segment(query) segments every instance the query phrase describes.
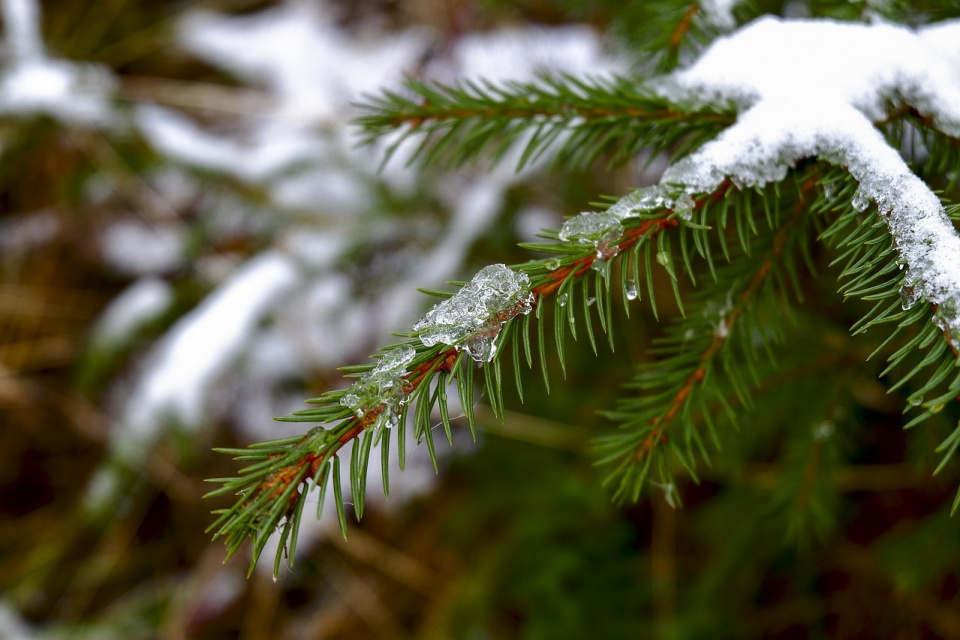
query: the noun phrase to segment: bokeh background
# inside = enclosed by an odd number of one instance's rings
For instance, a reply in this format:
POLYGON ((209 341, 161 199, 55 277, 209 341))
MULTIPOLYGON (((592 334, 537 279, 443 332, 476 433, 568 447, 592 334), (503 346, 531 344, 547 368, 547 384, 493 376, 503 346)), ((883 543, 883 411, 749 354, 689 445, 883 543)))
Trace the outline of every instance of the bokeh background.
MULTIPOLYGON (((616 327, 617 354, 594 357, 584 345, 569 350, 566 382, 556 367, 549 397, 536 373, 525 380, 526 404, 509 391, 507 419, 501 424, 480 406, 477 441, 461 425, 436 474, 426 455, 414 455, 404 474, 392 473, 390 500, 384 500, 373 477, 366 516, 343 541, 329 517, 303 528, 297 563, 273 582, 271 552, 249 579, 241 556, 225 564, 223 547, 204 532, 220 502, 202 499, 208 478, 233 475, 238 464, 210 450, 294 435, 303 425, 272 422, 327 389, 347 385, 336 367, 362 362, 396 331, 410 327, 431 303, 416 287, 440 288, 490 263, 528 260, 515 246, 595 201, 656 180, 665 161, 641 157, 633 165, 573 172, 484 164, 453 172, 409 164, 415 146, 406 143, 383 165, 388 140, 365 146, 352 123, 364 94, 399 87, 405 74, 434 79, 533 80, 538 73, 629 74, 634 67, 629 38, 645 30, 621 3, 406 0, 182 0, 2 0, 0 109, 0 638, 335 638, 960 637, 956 573, 960 534, 945 510, 954 490, 955 469, 931 478, 929 448, 907 446, 898 426, 900 406, 860 364, 863 350, 845 335, 849 318, 825 302, 839 323, 816 325, 816 336, 840 355, 824 362, 837 375, 855 375, 866 417, 854 469, 837 462, 840 497, 798 534, 779 521, 777 457, 784 447, 770 434, 728 452, 731 461, 678 488, 686 506, 659 490, 638 505, 613 506, 592 463, 590 438, 611 427, 596 412, 611 405, 656 325, 644 305, 616 327), (921 537, 955 562, 930 566, 896 551, 921 537)), ((819 421, 801 429, 829 438, 834 424, 819 421)), ((773 432, 792 418, 771 412, 773 432)), ((661 316, 675 312, 661 295, 661 316)), ((805 382, 816 391, 821 369, 805 382)))

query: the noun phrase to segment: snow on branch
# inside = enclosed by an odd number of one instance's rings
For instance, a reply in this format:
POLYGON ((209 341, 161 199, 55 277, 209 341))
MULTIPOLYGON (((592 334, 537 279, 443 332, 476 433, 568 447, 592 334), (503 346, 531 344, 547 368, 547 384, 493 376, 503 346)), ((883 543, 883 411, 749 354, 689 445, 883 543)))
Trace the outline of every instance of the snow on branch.
POLYGON ((743 189, 781 180, 800 159, 815 157, 845 167, 861 185, 852 205, 862 210, 871 199, 887 223, 906 273, 901 295, 906 309, 922 298, 936 306, 936 322, 953 346, 960 344, 960 240, 936 195, 912 171, 872 124, 884 119, 890 104, 908 104, 947 136, 960 137, 960 19, 914 31, 889 24, 862 25, 827 21, 787 21, 765 16, 731 35, 717 40, 693 66, 656 82, 660 95, 679 103, 731 103, 740 113, 737 122, 715 139, 665 171, 661 185, 681 184, 688 193, 712 192, 727 178, 743 189))

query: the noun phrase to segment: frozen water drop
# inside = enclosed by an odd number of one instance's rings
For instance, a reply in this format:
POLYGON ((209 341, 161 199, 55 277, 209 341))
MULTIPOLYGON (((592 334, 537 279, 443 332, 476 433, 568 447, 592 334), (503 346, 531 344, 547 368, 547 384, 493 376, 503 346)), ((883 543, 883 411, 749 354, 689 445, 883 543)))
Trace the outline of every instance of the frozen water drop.
POLYGON ((596 298, 594 297, 591 297, 587 298, 587 304, 588 306, 592 306, 596 301, 596 298))
POLYGON ((869 204, 869 200, 865 194, 858 188, 850 204, 858 211, 863 211, 867 208, 869 204))
POLYGON ((591 264, 591 268, 595 271, 601 272, 606 276, 606 270, 607 264, 606 255, 603 250, 598 250, 594 260, 591 264))
POLYGON ((637 299, 638 295, 638 290, 636 282, 632 278, 625 283, 624 290, 624 294, 627 299, 631 301, 637 299))
POLYGON ((729 336, 730 328, 725 319, 721 319, 717 324, 714 331, 714 335, 719 338, 725 339, 729 336))
POLYGON ((899 292, 901 300, 902 309, 906 311, 913 307, 919 299, 919 294, 914 286, 906 283, 900 287, 899 292))
POLYGON ((824 420, 815 427, 813 431, 813 439, 818 442, 822 442, 828 439, 835 431, 835 423, 831 420, 824 420))
POLYGON ((674 205, 674 210, 682 220, 691 221, 693 217, 693 211, 696 204, 695 200, 688 194, 684 193, 678 197, 674 205))

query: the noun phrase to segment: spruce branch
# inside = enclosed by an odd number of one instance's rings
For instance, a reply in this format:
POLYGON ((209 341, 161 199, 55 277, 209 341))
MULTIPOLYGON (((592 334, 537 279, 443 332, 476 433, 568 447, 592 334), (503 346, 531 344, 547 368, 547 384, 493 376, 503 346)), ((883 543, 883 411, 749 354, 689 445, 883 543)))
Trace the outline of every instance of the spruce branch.
MULTIPOLYGON (((596 353, 595 323, 612 341, 613 291, 618 288, 626 311, 644 288, 656 317, 654 275, 663 267, 682 316, 651 351, 658 359, 642 367, 631 385, 642 393, 621 400, 608 416, 621 425, 620 432, 599 441, 603 462, 614 464, 615 496, 636 500, 653 473, 672 499, 675 467, 696 478, 695 458, 709 459, 705 436, 719 444, 720 423, 737 423, 738 407, 750 408, 754 391, 772 365, 796 301, 802 299, 801 270, 813 271, 810 245, 814 235, 836 253, 841 294, 875 303, 852 330, 886 329, 889 333, 876 351, 889 361, 881 376, 897 376, 890 390, 909 389, 908 407, 920 410, 907 428, 935 415, 960 396, 960 242, 949 216, 955 217, 891 146, 912 126, 930 139, 930 155, 917 158, 919 171, 938 171, 957 159, 958 86, 934 86, 929 96, 898 78, 905 106, 880 116, 873 93, 859 102, 834 86, 820 102, 761 75, 731 82, 716 71, 739 70, 738 46, 710 48, 696 65, 673 76, 645 81, 545 78, 538 83, 441 85, 408 80, 405 95, 390 93, 368 99, 361 122, 370 140, 401 131, 388 156, 409 136, 421 136, 414 159, 456 166, 483 157, 496 161, 520 144, 519 168, 549 152, 560 167, 579 166, 608 153, 612 162, 628 160, 642 151, 686 156, 669 167, 659 185, 634 191, 605 210, 572 217, 560 229, 543 233, 547 241, 522 246, 551 256, 514 266, 490 265, 455 293, 427 291, 443 299, 396 345, 380 350, 377 363, 344 368, 355 385, 311 400, 316 406, 285 419, 326 424, 303 437, 228 452, 253 464, 210 495, 237 494, 240 499, 212 525, 232 554, 250 536, 254 565, 273 531, 281 529, 275 572, 287 548, 291 557, 307 491, 317 486, 322 500, 331 484, 341 528, 346 532, 339 452, 351 442, 350 479, 357 518, 363 514, 367 467, 373 446, 380 443, 386 492, 390 439, 395 432, 402 469, 408 421, 437 464, 430 414, 439 408, 445 437, 452 439, 446 388, 454 381, 472 432, 476 371, 495 415, 504 415, 501 360, 510 353, 519 395, 522 364, 534 368, 534 344, 546 386, 549 356, 554 352, 565 372, 565 336, 585 337, 596 353), (685 275, 699 290, 692 296, 681 295, 680 279, 685 275)), ((739 45, 780 35, 818 40, 812 27, 765 18, 732 37, 739 45)), ((888 27, 832 26, 867 40, 880 33, 927 55, 916 35, 888 27)), ((938 473, 960 446, 960 425, 937 448, 944 454, 938 473)), ((817 98, 819 77, 815 69, 797 83, 817 98)), ((796 500, 805 505, 812 480, 797 484, 796 500)))
MULTIPOLYGON (((474 359, 481 360, 485 391, 496 415, 503 416, 500 360, 509 349, 501 348, 511 341, 514 371, 519 373, 522 322, 522 345, 528 366, 533 367, 529 317, 540 320, 544 300, 555 294, 570 295, 578 285, 583 294, 587 330, 593 343, 590 296, 607 298, 595 307, 599 324, 607 333, 612 325, 608 261, 652 243, 663 230, 685 227, 701 232, 703 228, 686 220, 676 211, 663 207, 623 221, 622 233, 597 246, 565 241, 531 244, 528 248, 554 255, 512 267, 511 271, 529 279, 529 302, 512 303, 493 314, 482 327, 452 343, 425 344, 425 329, 401 334, 413 339, 382 349, 376 363, 341 368, 359 381, 351 388, 328 392, 307 402, 317 407, 296 412, 280 421, 325 423, 301 437, 256 444, 247 449, 217 449, 249 465, 236 477, 209 480, 222 486, 205 497, 235 495, 239 497, 232 507, 214 512, 220 517, 207 529, 226 542, 229 557, 235 554, 248 536, 253 544, 250 573, 274 531, 281 533, 273 570, 276 575, 284 557, 292 559, 306 498, 312 487, 319 489, 318 517, 331 484, 341 530, 346 536, 346 515, 339 471, 341 450, 351 442, 350 478, 356 517, 362 517, 370 452, 374 444, 381 444, 385 492, 389 492, 387 465, 391 435, 395 431, 402 470, 407 417, 412 413, 415 435, 426 443, 432 460, 437 464, 431 421, 433 408, 439 409, 446 438, 452 442, 452 428, 448 411, 446 386, 454 379, 470 431, 474 434, 474 359), (494 343, 496 348, 473 351, 471 341, 479 340, 494 343)), ((541 365, 546 383, 546 328, 540 325, 538 346, 541 365)), ((573 314, 557 314, 557 331, 562 332, 564 320, 573 330, 573 314)), ((446 300, 456 299, 454 293, 430 292, 446 300)), ((698 210, 710 199, 705 197, 693 206, 698 210)), ((635 296, 624 290, 625 302, 635 296)), ((562 358, 562 341, 557 345, 562 358)), ((463 282, 462 291, 471 285, 463 282)))
POLYGON ((387 91, 371 97, 358 106, 368 113, 357 120, 370 142, 400 129, 403 133, 385 153, 388 159, 409 136, 419 136, 419 146, 410 160, 452 168, 482 159, 501 160, 515 143, 523 146, 515 167, 519 170, 549 151, 554 167, 588 167, 602 154, 611 152, 610 164, 624 163, 646 150, 653 155, 666 151, 681 154, 697 147, 734 121, 731 113, 709 105, 684 107, 661 98, 636 78, 581 79, 568 76, 546 76, 536 83, 507 83, 503 85, 466 81, 456 85, 424 82, 408 77, 404 94, 387 91))

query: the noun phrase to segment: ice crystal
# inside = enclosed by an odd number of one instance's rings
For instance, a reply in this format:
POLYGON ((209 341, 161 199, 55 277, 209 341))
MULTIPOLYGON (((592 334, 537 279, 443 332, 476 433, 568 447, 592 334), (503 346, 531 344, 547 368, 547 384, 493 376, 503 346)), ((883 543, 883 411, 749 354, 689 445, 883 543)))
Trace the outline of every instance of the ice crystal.
POLYGON ((510 269, 503 264, 495 264, 484 268, 466 285, 452 297, 435 306, 413 327, 422 343, 429 347, 441 342, 465 350, 475 361, 488 362, 494 358, 496 351, 495 341, 503 324, 517 315, 529 313, 535 302, 527 275, 510 269))
POLYGON ((405 402, 407 393, 404 387, 404 377, 406 368, 416 355, 415 349, 408 345, 400 345, 385 352, 374 368, 352 385, 340 399, 340 404, 352 410, 357 417, 362 417, 368 412, 379 406, 383 407, 378 417, 378 424, 383 424, 388 427, 395 425, 400 409, 405 402))

